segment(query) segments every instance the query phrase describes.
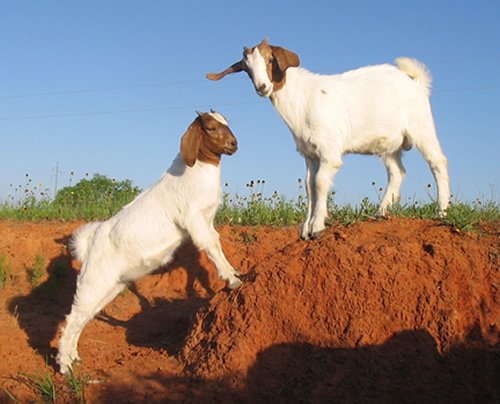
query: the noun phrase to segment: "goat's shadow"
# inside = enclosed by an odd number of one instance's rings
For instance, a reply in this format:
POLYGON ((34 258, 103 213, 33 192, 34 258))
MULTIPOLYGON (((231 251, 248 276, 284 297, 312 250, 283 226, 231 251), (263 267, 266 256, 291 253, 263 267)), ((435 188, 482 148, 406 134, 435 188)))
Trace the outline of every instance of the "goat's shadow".
MULTIPOLYGON (((191 240, 187 240, 177 249, 172 263, 154 272, 169 272, 181 267, 186 268, 187 272, 186 298, 172 301, 166 299, 158 298, 152 302, 141 295, 133 284, 129 289, 138 296, 143 310, 128 321, 120 321, 104 314, 99 315, 95 318, 105 321, 113 325, 126 327, 128 343, 138 346, 164 347, 177 349, 187 335, 191 321, 200 309, 208 304, 208 300, 215 293, 211 288, 207 271, 201 264, 200 253, 191 240), (200 298, 194 287, 196 281, 207 291, 208 297, 200 298), (151 321, 153 314, 155 319, 151 321)), ((47 268, 49 278, 28 295, 15 297, 8 302, 8 308, 11 314, 16 317, 20 328, 27 334, 29 345, 47 360, 48 365, 55 366, 56 348, 51 346, 66 316, 70 311, 76 287, 77 270, 72 266, 72 259, 67 248, 70 235, 56 240, 65 252, 51 260, 47 268)))
MULTIPOLYGON (((261 351, 252 365, 246 369, 246 376, 242 375, 242 369, 228 369, 226 375, 217 379, 196 377, 192 371, 178 377, 159 372, 137 377, 145 383, 153 381, 158 391, 148 390, 148 403, 165 403, 178 392, 182 393, 183 402, 204 403, 208 402, 231 403, 365 403, 498 403, 500 396, 500 353, 497 346, 492 346, 475 330, 471 330, 464 342, 456 345, 443 354, 438 351, 436 341, 428 331, 416 329, 400 331, 381 344, 347 348, 329 348, 302 342, 274 344, 261 351)), ((99 395, 103 402, 118 402, 122 399, 132 402, 144 402, 144 393, 135 389, 133 385, 117 380, 99 395)))
MULTIPOLYGON (((32 290, 29 295, 13 297, 8 303, 8 308, 12 315, 16 317, 19 327, 27 334, 29 345, 41 355, 46 357, 48 365, 54 365, 55 349, 51 347, 51 342, 55 337, 59 327, 69 312, 75 290, 77 273, 72 267, 72 260, 67 247, 71 235, 55 240, 61 247, 62 254, 51 260, 47 267, 48 279, 40 285, 32 290)), ((28 277, 28 267, 25 273, 28 277)))
POLYGON ((126 328, 127 342, 135 346, 166 349, 171 354, 175 354, 181 347, 190 330, 190 326, 197 312, 204 307, 208 306, 208 301, 215 293, 210 283, 208 270, 201 265, 201 255, 199 250, 188 238, 175 252, 173 261, 166 266, 158 269, 153 273, 167 273, 180 268, 186 268, 187 278, 185 297, 175 299, 157 298, 148 298, 140 293, 135 284, 130 285, 129 289, 138 299, 141 307, 141 311, 128 320, 119 320, 109 315, 104 309, 96 318, 113 326, 120 326, 126 328), (202 298, 194 287, 196 282, 207 291, 202 298))
POLYGON ((289 402, 301 397, 308 397, 308 402, 369 403, 447 403, 498 402, 500 391, 500 356, 497 347, 491 347, 482 337, 479 330, 470 330, 465 342, 457 345, 443 354, 439 353, 436 341, 427 330, 405 330, 395 334, 381 345, 372 345, 355 348, 325 348, 306 343, 274 345, 263 351, 248 372, 246 380, 246 395, 262 403, 266 398, 266 393, 275 392, 281 402, 289 402))

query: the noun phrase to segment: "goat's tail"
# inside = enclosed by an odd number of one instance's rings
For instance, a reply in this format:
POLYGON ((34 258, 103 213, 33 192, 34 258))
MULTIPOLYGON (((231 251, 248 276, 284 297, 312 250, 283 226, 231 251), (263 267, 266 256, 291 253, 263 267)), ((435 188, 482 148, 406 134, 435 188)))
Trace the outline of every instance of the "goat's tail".
POLYGON ((426 66, 422 63, 414 59, 409 58, 405 57, 401 57, 395 61, 399 69, 405 73, 424 88, 426 91, 427 95, 430 95, 430 91, 431 87, 432 79, 430 72, 426 66))
POLYGON ((87 259, 89 242, 92 238, 97 228, 98 228, 102 222, 96 221, 84 225, 78 228, 73 234, 70 240, 69 248, 70 247, 71 254, 81 262, 87 259))

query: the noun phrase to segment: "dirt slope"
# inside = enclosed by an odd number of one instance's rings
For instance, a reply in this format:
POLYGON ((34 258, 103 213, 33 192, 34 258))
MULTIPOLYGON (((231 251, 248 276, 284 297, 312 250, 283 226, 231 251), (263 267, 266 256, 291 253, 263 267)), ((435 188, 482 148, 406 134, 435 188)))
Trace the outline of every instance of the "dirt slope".
MULTIPOLYGON (((224 250, 232 264, 246 274, 245 285, 237 291, 226 291, 211 262, 188 242, 180 249, 174 262, 161 271, 142 280, 118 297, 84 330, 80 343, 81 371, 94 381, 87 390, 87 401, 122 403, 199 402, 273 402, 398 403, 407 402, 500 403, 500 239, 497 228, 489 228, 487 237, 471 233, 459 233, 431 221, 392 219, 357 224, 347 228, 330 228, 320 240, 298 241, 298 228, 244 227, 219 227, 224 250)), ((60 402, 73 402, 65 381, 54 372, 57 339, 72 300, 79 264, 69 258, 66 246, 70 234, 80 223, 24 223, 0 221, 0 256, 11 262, 12 277, 0 292, 0 402, 7 401, 6 389, 23 403, 36 397, 20 372, 48 371, 56 382, 60 402), (39 287, 32 291, 26 268, 32 267, 37 254, 46 258, 47 273, 39 287)))

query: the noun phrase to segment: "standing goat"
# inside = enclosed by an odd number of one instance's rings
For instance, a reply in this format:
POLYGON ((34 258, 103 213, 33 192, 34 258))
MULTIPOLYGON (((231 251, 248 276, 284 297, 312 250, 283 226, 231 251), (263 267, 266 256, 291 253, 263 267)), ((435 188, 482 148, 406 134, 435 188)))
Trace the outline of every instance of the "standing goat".
POLYGON ((197 247, 204 250, 215 264, 220 278, 227 281, 229 287, 233 289, 243 284, 238 278, 239 273, 229 263, 223 253, 218 234, 213 226, 213 220, 221 197, 220 174, 220 160, 222 154, 232 155, 237 149, 237 141, 223 116, 214 111, 198 115, 181 139, 180 152, 169 169, 156 184, 146 190, 114 216, 107 221, 90 223, 77 230, 71 239, 71 247, 82 264, 73 305, 59 343, 58 361, 61 373, 66 374, 70 371, 73 362, 79 359, 77 347, 80 334, 87 323, 122 291, 126 283, 137 280, 169 262, 178 246, 189 236, 197 247))
POLYGON ((397 67, 390 65, 369 66, 337 75, 318 75, 298 67, 301 61, 295 53, 281 47, 269 46, 267 38, 252 49, 244 48, 243 59, 220 73, 209 73, 206 78, 218 80, 231 73, 246 71, 252 81, 256 91, 262 97, 269 97, 277 111, 292 132, 298 150, 305 158, 307 167, 306 186, 309 203, 306 217, 301 229, 301 237, 305 239, 317 237, 324 231, 327 214, 327 196, 334 176, 342 164, 342 156, 349 153, 378 155, 386 166, 388 177, 388 186, 380 205, 379 214, 385 215, 389 206, 399 199, 400 189, 405 173, 402 161, 402 151, 415 146, 427 161, 437 183, 438 197, 437 202, 439 215, 444 215, 449 203, 450 192, 446 158, 442 152, 436 133, 429 99, 431 78, 425 66, 416 60, 405 58, 396 59, 397 67))

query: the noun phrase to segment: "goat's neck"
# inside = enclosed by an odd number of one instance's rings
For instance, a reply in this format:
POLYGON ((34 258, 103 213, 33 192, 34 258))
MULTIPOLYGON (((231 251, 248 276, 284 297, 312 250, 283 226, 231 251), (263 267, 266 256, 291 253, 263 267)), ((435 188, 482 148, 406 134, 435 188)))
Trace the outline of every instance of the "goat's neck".
POLYGON ((299 68, 289 68, 286 73, 287 75, 285 84, 278 90, 273 93, 270 98, 273 105, 279 114, 293 133, 298 134, 306 118, 306 109, 309 85, 307 84, 309 71, 299 68))
POLYGON ((205 147, 200 147, 197 159, 208 164, 211 164, 217 167, 219 167, 221 158, 221 156, 213 152, 207 148, 205 147))

